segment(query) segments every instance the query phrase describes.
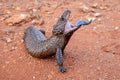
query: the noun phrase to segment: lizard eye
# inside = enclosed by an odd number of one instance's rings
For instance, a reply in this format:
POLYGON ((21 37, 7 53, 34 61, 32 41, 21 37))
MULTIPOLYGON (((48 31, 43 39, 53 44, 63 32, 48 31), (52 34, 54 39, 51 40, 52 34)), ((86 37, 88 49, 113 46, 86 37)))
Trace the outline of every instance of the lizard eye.
POLYGON ((61 20, 64 21, 65 20, 62 16, 61 20))

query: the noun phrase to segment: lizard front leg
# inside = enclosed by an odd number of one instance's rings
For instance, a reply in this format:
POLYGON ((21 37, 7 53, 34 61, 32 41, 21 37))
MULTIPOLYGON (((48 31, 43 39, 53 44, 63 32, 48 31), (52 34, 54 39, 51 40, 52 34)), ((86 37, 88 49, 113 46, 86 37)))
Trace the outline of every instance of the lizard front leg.
POLYGON ((62 73, 66 72, 66 70, 63 66, 63 57, 62 59, 63 55, 63 50, 62 49, 58 44, 57 46, 56 59, 60 70, 62 73))
POLYGON ((45 36, 45 30, 40 29, 39 31, 43 33, 45 36))

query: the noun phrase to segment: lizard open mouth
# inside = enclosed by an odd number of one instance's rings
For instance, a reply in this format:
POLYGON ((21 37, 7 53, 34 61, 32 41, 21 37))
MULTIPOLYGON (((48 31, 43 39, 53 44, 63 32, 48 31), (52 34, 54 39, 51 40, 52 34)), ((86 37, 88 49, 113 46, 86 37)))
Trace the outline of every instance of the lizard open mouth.
POLYGON ((93 20, 87 21, 79 20, 81 21, 79 21, 74 24, 71 24, 68 20, 65 26, 65 28, 64 32, 67 32, 75 30, 77 27, 77 30, 80 26, 85 25, 87 25, 91 23, 92 21, 93 20))
POLYGON ((63 32, 67 32, 72 30, 78 27, 76 27, 76 26, 72 24, 68 21, 67 22, 65 26, 65 31, 63 32))

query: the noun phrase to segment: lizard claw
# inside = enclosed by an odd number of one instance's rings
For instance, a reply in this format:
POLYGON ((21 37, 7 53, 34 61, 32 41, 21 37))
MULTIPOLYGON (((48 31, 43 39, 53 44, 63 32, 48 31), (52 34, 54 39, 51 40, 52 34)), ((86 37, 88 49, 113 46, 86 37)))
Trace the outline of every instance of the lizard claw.
POLYGON ((62 67, 60 67, 60 71, 63 73, 66 72, 66 68, 62 67))

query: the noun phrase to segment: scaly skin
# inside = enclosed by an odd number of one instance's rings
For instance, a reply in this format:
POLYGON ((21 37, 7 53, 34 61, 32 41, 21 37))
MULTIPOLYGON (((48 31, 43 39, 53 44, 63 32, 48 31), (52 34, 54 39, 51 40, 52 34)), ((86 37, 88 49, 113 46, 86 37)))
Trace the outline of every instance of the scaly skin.
POLYGON ((63 62, 62 58, 64 50, 66 46, 69 41, 69 40, 74 32, 79 28, 80 28, 81 25, 87 25, 91 23, 91 20, 90 22, 80 21, 75 24, 76 27, 73 29, 66 32, 65 31, 65 27, 71 12, 69 11, 71 10, 66 10, 59 19, 57 23, 54 27, 52 33, 54 34, 49 38, 47 39, 44 34, 46 33, 42 30, 38 30, 37 28, 33 27, 29 27, 25 30, 24 34, 25 32, 24 39, 25 45, 27 49, 31 56, 32 55, 34 57, 41 58, 45 58, 52 55, 56 55, 57 62, 59 66, 59 68, 61 72, 65 72, 66 70, 63 66, 63 62))

